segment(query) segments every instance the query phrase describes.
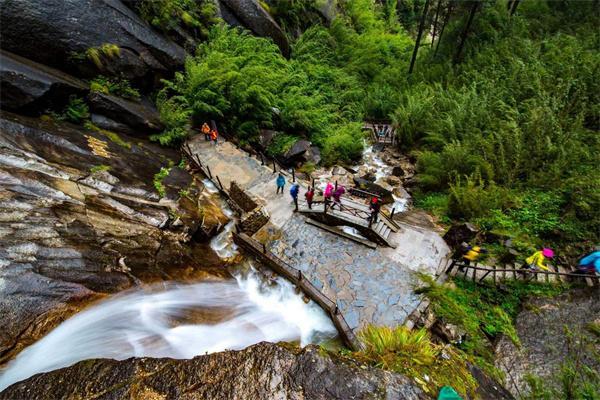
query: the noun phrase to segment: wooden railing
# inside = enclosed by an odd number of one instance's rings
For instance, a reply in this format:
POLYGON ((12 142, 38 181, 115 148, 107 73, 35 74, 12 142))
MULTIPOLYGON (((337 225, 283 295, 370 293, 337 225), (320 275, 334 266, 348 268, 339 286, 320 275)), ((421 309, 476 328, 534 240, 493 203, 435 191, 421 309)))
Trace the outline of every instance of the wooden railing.
POLYGON ((473 265, 467 265, 459 261, 452 261, 445 272, 450 275, 455 267, 462 272, 465 278, 469 278, 469 271, 471 274, 471 279, 476 282, 481 282, 492 274, 492 281, 495 283, 500 280, 496 278, 498 274, 511 274, 513 279, 522 279, 527 281, 538 280, 538 276, 543 276, 545 281, 549 281, 549 277, 554 276, 559 280, 560 277, 569 277, 575 279, 585 280, 589 286, 600 285, 600 276, 593 274, 587 274, 571 272, 548 271, 537 269, 511 268, 494 268, 478 266, 477 264, 473 265), (478 278, 477 274, 478 270, 482 272, 478 278))
POLYGON ((326 296, 310 282, 310 280, 303 275, 302 271, 292 267, 267 249, 265 245, 257 241, 244 233, 234 232, 233 237, 236 244, 252 254, 263 264, 275 271, 279 275, 284 277, 303 291, 307 296, 318 304, 329 315, 345 345, 354 350, 361 349, 361 344, 344 318, 336 303, 326 296))

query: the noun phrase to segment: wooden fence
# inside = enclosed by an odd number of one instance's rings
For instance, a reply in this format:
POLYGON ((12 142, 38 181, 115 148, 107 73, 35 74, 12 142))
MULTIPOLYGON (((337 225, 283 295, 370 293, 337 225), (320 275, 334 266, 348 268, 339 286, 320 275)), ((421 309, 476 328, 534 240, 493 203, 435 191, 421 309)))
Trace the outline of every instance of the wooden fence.
POLYGON ((337 305, 337 304, 326 296, 309 281, 302 273, 302 271, 292 267, 284 261, 265 248, 267 247, 244 233, 234 233, 233 236, 235 243, 256 257, 263 264, 288 280, 299 288, 311 299, 321 306, 322 309, 329 315, 345 345, 354 350, 361 349, 361 344, 357 339, 354 333, 347 323, 337 305))

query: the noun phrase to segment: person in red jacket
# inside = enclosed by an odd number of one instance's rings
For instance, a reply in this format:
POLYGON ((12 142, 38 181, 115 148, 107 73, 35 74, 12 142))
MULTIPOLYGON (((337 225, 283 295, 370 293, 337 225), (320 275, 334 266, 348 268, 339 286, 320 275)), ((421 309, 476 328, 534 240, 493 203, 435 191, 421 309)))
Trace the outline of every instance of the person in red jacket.
POLYGON ((313 187, 309 187, 309 188, 305 194, 305 196, 308 206, 309 209, 312 209, 312 205, 314 196, 314 189, 313 187))

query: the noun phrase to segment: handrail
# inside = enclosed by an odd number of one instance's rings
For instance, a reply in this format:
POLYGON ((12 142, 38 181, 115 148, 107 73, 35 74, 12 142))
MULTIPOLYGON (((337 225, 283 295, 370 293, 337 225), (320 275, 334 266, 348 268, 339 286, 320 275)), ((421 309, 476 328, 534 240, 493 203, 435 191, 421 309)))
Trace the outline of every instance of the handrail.
POLYGON ((536 273, 550 275, 567 276, 583 278, 587 278, 600 279, 600 275, 569 273, 554 271, 537 270, 525 269, 495 269, 455 263, 454 265, 459 265, 464 268, 478 270, 482 271, 499 272, 520 272, 529 274, 536 273))
POLYGON ((261 258, 265 265, 269 267, 279 274, 282 275, 292 283, 299 287, 305 294, 322 307, 324 311, 328 313, 340 335, 347 346, 354 350, 360 349, 361 345, 357 338, 340 311, 336 303, 314 286, 311 281, 304 276, 301 270, 296 269, 267 249, 265 245, 252 238, 246 234, 233 232, 234 241, 239 245, 245 248, 256 256, 261 258))

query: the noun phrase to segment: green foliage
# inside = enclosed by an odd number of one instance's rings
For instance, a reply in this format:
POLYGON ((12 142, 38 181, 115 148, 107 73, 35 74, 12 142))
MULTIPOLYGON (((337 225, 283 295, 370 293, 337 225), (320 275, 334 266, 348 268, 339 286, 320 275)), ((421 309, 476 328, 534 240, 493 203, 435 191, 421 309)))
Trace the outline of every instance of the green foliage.
POLYGON ((76 96, 71 96, 68 103, 65 107, 60 114, 50 112, 51 117, 57 120, 65 120, 77 124, 81 123, 86 120, 90 116, 89 112, 89 108, 84 100, 76 96))
POLYGON ((295 144, 298 139, 294 136, 284 134, 280 134, 275 136, 272 141, 269 145, 267 149, 267 154, 271 156, 277 156, 281 155, 285 153, 295 144))
POLYGON ((449 196, 444 193, 439 193, 433 192, 425 194, 421 192, 415 192, 413 195, 413 203, 415 207, 426 210, 439 218, 442 222, 447 223, 451 221, 447 218, 448 210, 449 196))
POLYGON ((472 395, 476 389, 477 383, 468 370, 466 357, 452 348, 434 344, 425 329, 412 331, 402 325, 395 328, 368 326, 359 332, 359 337, 364 345, 364 350, 352 353, 352 357, 379 367, 397 372, 412 378, 428 393, 435 394, 440 387, 449 385, 455 388, 459 393, 472 395))
POLYGON ((106 165, 97 165, 90 168, 90 173, 92 173, 92 174, 104 171, 108 171, 112 168, 110 166, 106 165))
POLYGON ((261 5, 267 10, 284 30, 290 35, 296 36, 303 31, 307 29, 311 26, 321 22, 321 18, 316 0, 270 0, 268 4, 261 1, 261 5))
POLYGON ((448 206, 448 212, 451 217, 459 219, 471 219, 484 216, 489 214, 490 210, 501 210, 509 207, 512 203, 512 198, 508 190, 498 186, 492 181, 488 185, 484 185, 481 179, 476 184, 476 179, 472 179, 467 177, 464 184, 461 179, 454 185, 450 186, 448 206))
POLYGON ((163 184, 163 180, 169 175, 171 168, 172 167, 161 167, 161 169, 154 176, 153 180, 153 184, 157 192, 161 198, 165 196, 166 194, 166 189, 164 185, 163 184))
POLYGON ((471 281, 455 279, 453 283, 440 285, 434 282, 430 276, 421 275, 422 280, 426 283, 423 287, 418 288, 416 292, 424 295, 430 300, 435 314, 446 321, 461 327, 467 332, 467 339, 459 346, 468 353, 479 358, 484 367, 491 369, 489 364, 493 359, 493 352, 488 337, 495 337, 501 333, 507 335, 516 345, 520 343, 519 339, 512 321, 516 317, 523 299, 529 296, 552 296, 560 294, 566 287, 537 282, 505 281, 505 291, 495 286, 479 286, 471 281))
POLYGON ((107 94, 111 94, 128 99, 135 100, 139 100, 140 94, 138 90, 132 87, 128 81, 124 79, 113 78, 113 79, 100 75, 90 81, 90 90, 96 92, 107 94))
POLYGON ((167 33, 182 28, 186 28, 201 37, 207 37, 209 27, 213 24, 217 22, 217 7, 215 3, 211 1, 205 0, 143 0, 137 4, 141 17, 155 27, 167 33))

